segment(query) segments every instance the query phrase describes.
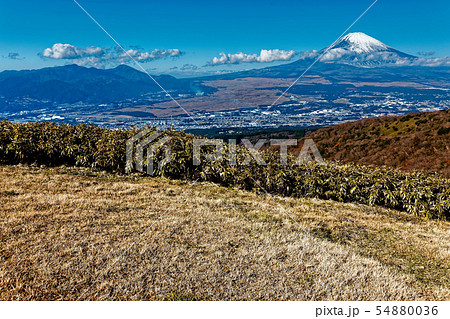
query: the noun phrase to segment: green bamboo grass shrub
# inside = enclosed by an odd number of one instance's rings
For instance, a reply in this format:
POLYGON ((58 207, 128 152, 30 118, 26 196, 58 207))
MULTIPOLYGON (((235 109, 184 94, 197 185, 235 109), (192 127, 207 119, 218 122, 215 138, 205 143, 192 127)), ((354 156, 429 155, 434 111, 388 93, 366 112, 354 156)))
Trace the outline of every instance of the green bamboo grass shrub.
MULTIPOLYGON (((171 149, 171 160, 161 168, 155 171, 155 175, 178 179, 210 181, 226 186, 238 187, 249 190, 258 190, 277 195, 299 197, 313 197, 338 201, 377 205, 431 218, 450 219, 450 181, 441 177, 419 173, 406 173, 383 167, 371 167, 335 162, 326 162, 322 164, 308 161, 296 166, 294 156, 289 156, 287 165, 280 164, 278 151, 267 150, 259 152, 267 165, 259 165, 253 158, 247 165, 243 165, 244 159, 251 154, 246 148, 238 145, 236 149, 236 166, 229 163, 230 146, 225 143, 223 159, 215 161, 202 161, 200 165, 193 165, 193 141, 196 136, 171 129, 162 132, 172 138, 168 143, 171 149)), ((125 173, 126 159, 126 141, 140 131, 136 129, 126 130, 112 130, 84 124, 73 126, 46 122, 40 123, 15 123, 7 121, 0 121, 0 164, 35 164, 52 166, 65 165, 88 167, 120 173, 125 173)), ((161 146, 154 154, 154 164, 164 160, 164 150, 161 146)), ((213 152, 213 147, 204 147, 204 152, 213 152)))

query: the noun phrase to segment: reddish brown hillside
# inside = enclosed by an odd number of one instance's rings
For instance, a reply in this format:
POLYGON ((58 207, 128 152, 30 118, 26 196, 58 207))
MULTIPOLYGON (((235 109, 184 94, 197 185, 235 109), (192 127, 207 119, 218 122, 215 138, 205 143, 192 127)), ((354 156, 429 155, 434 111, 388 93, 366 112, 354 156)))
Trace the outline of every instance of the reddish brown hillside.
POLYGON ((307 136, 314 140, 324 158, 330 160, 338 160, 368 165, 384 165, 406 170, 422 170, 428 172, 438 172, 450 179, 450 110, 411 114, 399 117, 393 117, 371 118, 320 129, 307 136))

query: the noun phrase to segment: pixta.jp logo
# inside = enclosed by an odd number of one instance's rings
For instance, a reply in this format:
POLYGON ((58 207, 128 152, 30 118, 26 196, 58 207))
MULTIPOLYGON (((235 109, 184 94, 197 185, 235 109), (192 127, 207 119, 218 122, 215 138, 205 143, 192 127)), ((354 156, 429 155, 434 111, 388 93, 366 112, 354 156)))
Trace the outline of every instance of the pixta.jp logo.
MULTIPOLYGON (((281 165, 288 165, 288 147, 293 147, 297 146, 297 139, 259 139, 253 144, 249 139, 241 139, 240 150, 246 149, 245 156, 237 156, 238 150, 236 139, 229 139, 226 143, 220 139, 193 138, 192 143, 192 161, 194 166, 201 165, 202 161, 226 161, 229 166, 238 165, 247 166, 253 161, 258 165, 265 166, 267 164, 262 155, 261 150, 265 147, 279 148, 279 161, 281 165), (237 158, 240 159, 238 163, 237 158)), ((128 173, 135 169, 143 173, 145 164, 147 174, 152 175, 172 160, 172 150, 168 142, 173 138, 162 133, 150 128, 141 131, 127 141, 126 148, 126 170, 128 173), (155 167, 155 154, 158 153, 158 159, 157 167, 155 167), (161 160, 161 147, 164 151, 161 160), (134 168, 132 164, 136 163, 134 168)), ((305 139, 304 143, 296 159, 294 164, 299 165, 304 162, 315 161, 321 164, 324 162, 320 153, 312 139, 305 139)))
POLYGON ((154 154, 159 147, 164 147, 165 152, 165 156, 163 160, 159 161, 158 165, 158 169, 160 169, 170 161, 172 151, 171 150, 170 146, 165 144, 172 138, 168 136, 161 136, 161 133, 150 129, 145 129, 126 141, 126 172, 130 173, 133 169, 133 160, 135 155, 136 167, 137 171, 143 172, 144 162, 147 166, 147 174, 152 175, 154 174, 154 154), (146 150, 146 162, 144 158, 144 150, 146 150))

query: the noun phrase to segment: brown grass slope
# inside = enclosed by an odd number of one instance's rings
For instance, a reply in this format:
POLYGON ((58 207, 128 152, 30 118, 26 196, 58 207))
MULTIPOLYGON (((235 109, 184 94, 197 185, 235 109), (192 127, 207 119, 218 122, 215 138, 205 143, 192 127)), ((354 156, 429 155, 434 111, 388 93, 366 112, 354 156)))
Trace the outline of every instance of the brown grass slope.
POLYGON ((381 208, 319 200, 286 198, 221 187, 209 183, 189 182, 134 176, 123 177, 81 169, 56 168, 44 169, 25 167, 0 166, 0 300, 276 300, 392 300, 449 299, 450 285, 450 222, 431 220, 381 208))
POLYGON ((317 130, 308 137, 313 139, 317 145, 319 150, 324 158, 330 160, 338 160, 367 165, 384 165, 408 171, 415 170, 421 170, 427 172, 437 172, 450 179, 450 110, 442 110, 442 111, 419 113, 396 117, 369 118, 317 130))

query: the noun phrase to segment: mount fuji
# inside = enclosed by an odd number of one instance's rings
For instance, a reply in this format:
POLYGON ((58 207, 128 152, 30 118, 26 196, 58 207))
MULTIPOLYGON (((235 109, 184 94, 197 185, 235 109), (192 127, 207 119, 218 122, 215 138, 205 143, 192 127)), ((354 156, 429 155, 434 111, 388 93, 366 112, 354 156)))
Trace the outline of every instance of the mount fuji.
POLYGON ((380 41, 361 32, 357 32, 347 34, 328 47, 318 52, 319 57, 321 54, 320 62, 336 62, 360 66, 369 66, 404 63, 409 60, 415 60, 417 57, 397 50, 385 44, 380 41))
POLYGON ((321 50, 306 51, 299 54, 299 58, 293 62, 274 66, 200 78, 201 79, 231 79, 247 77, 274 78, 294 78, 306 70, 314 63, 313 68, 307 74, 330 76, 334 79, 363 79, 367 80, 376 79, 399 81, 415 78, 429 79, 432 83, 436 80, 448 83, 448 77, 450 62, 450 57, 436 58, 426 58, 414 56, 395 49, 380 41, 362 32, 354 32, 346 35, 321 50), (316 64, 315 59, 319 59, 316 64))

